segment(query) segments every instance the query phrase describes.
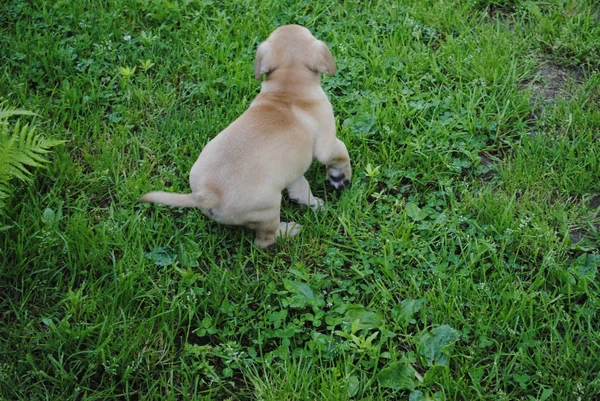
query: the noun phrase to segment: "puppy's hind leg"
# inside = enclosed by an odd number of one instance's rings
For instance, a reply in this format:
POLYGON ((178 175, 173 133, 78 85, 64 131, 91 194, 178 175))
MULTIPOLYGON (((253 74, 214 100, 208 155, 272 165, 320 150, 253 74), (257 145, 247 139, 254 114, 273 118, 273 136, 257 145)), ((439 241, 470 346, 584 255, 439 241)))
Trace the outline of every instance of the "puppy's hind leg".
POLYGON ((300 224, 293 222, 280 222, 280 211, 278 207, 276 213, 271 214, 271 217, 251 225, 255 230, 255 237, 254 244, 260 248, 265 248, 275 244, 278 237, 293 237, 299 233, 301 226, 300 224))
POLYGON ((271 222, 263 224, 256 228, 254 244, 260 248, 266 248, 274 244, 279 237, 292 237, 300 233, 301 225, 295 222, 278 222, 271 222))
POLYGON ((322 208, 324 203, 320 198, 314 197, 311 191, 310 186, 308 182, 304 176, 302 176, 289 186, 288 185, 287 189, 290 199, 303 205, 309 206, 317 210, 322 208))
POLYGON ((254 243, 257 247, 262 248, 266 248, 276 243, 277 232, 279 227, 279 223, 278 218, 276 221, 266 222, 260 224, 255 230, 255 236, 254 243))
POLYGON ((279 226, 277 233, 277 237, 288 237, 290 238, 296 236, 300 231, 302 226, 299 224, 295 222, 281 222, 280 221, 279 226))

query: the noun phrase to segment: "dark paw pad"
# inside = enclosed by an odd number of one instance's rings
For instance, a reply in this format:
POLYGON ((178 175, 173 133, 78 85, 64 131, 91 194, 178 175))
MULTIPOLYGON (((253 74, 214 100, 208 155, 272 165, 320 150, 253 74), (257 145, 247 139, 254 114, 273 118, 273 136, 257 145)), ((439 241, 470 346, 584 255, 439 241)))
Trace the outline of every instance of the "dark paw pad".
POLYGON ((333 187, 337 190, 340 190, 344 188, 350 184, 350 181, 347 179, 336 181, 330 179, 330 182, 333 187))
POLYGON ((331 173, 329 176, 330 180, 334 183, 338 183, 342 181, 345 177, 345 174, 343 173, 335 174, 331 173))

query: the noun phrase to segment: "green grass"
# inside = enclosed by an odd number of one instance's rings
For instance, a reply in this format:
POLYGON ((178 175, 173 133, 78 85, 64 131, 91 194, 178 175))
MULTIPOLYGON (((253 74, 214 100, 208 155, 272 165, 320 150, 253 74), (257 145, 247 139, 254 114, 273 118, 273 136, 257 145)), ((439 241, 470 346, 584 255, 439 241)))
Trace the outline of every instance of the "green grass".
POLYGON ((58 2, 6 0, 0 6, 0 95, 9 106, 34 111, 39 117, 23 118, 47 137, 68 142, 55 148, 49 164, 28 183, 15 182, 0 215, 0 399, 13 400, 203 400, 592 400, 600 394, 600 316, 598 195, 600 191, 600 30, 598 5, 593 1, 450 0, 389 2, 238 1, 234 2, 139 0, 58 2), (347 144, 356 171, 352 185, 339 194, 324 182, 324 167, 315 165, 307 174, 315 195, 324 198, 328 208, 320 213, 284 202, 281 215, 304 225, 300 235, 263 252, 252 245, 252 231, 213 224, 196 211, 141 204, 137 199, 148 190, 188 191, 188 172, 202 147, 247 108, 260 87, 252 72, 255 48, 278 24, 301 23, 329 44, 338 64, 338 75, 322 79, 337 116, 339 137, 347 144), (560 85, 552 98, 542 99, 535 87, 549 84, 560 85), (551 65, 563 75, 551 78, 540 73, 540 65, 551 65))

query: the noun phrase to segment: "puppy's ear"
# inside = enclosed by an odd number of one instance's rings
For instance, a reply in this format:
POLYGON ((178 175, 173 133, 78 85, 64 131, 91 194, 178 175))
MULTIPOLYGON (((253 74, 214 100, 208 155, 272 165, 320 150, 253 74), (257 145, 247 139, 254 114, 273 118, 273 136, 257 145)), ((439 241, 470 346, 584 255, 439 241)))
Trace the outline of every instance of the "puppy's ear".
POLYGON ((265 41, 260 44, 257 49, 255 61, 254 75, 257 80, 261 80, 262 75, 270 72, 273 70, 273 66, 271 54, 271 45, 265 41))
POLYGON ((325 42, 317 40, 314 45, 314 61, 313 65, 311 69, 316 72, 326 74, 332 77, 336 72, 336 64, 334 59, 330 51, 325 42))

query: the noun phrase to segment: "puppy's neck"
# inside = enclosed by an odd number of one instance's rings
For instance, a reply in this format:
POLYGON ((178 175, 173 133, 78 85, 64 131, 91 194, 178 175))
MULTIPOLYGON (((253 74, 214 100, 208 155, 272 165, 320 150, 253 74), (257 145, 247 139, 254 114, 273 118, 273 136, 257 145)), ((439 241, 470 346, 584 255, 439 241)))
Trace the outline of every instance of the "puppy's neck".
POLYGON ((267 75, 265 81, 262 82, 261 93, 292 93, 298 96, 314 97, 316 93, 322 92, 320 78, 319 74, 305 68, 281 66, 267 75), (317 87, 319 92, 314 92, 317 87))

